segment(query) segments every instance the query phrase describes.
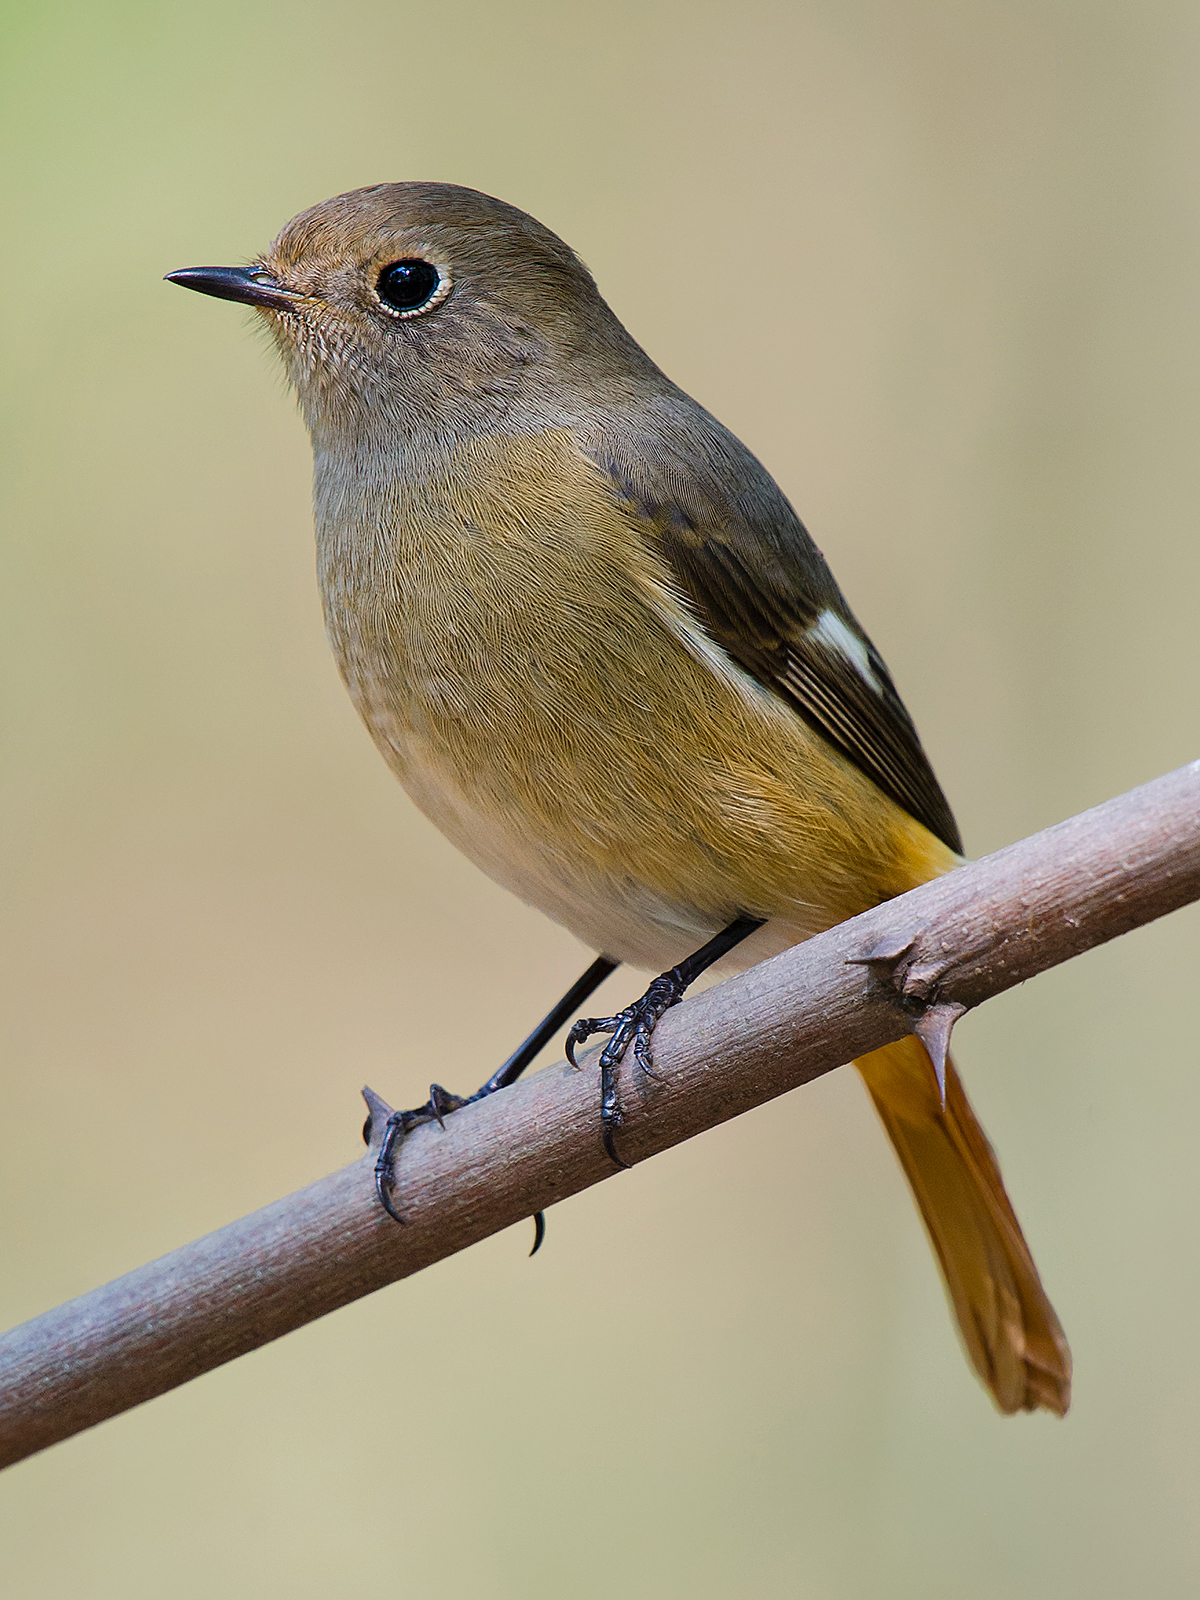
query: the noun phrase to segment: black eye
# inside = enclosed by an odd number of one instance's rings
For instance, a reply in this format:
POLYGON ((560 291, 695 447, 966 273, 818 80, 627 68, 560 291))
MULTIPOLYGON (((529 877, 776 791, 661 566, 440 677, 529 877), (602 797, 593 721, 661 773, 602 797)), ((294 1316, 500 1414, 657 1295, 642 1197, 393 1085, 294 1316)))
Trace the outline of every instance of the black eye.
POLYGON ((425 259, 413 258, 397 261, 383 268, 377 282, 377 293, 384 303, 397 312, 411 314, 421 310, 433 299, 442 283, 438 270, 425 259))

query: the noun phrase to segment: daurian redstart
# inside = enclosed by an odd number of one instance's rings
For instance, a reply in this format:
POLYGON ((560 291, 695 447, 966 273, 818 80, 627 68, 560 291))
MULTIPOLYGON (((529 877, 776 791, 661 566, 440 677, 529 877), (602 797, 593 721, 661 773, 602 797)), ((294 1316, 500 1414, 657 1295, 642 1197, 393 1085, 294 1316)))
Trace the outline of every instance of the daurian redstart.
MULTIPOLYGON (((171 280, 259 308, 273 334, 312 436, 319 580, 329 636, 345 683, 376 744, 417 805, 482 869, 603 954, 546 1022, 556 1027, 618 961, 663 972, 640 1002, 618 1017, 576 1024, 570 1042, 607 1030, 601 1124, 609 1152, 621 1116, 615 1069, 628 1044, 646 1067, 653 1024, 706 964, 737 970, 952 868, 962 859, 958 828, 890 676, 788 501, 752 453, 659 370, 616 319, 573 250, 527 214, 476 191, 429 182, 363 188, 302 212, 250 268, 188 268, 171 280)), ((1013 1212, 993 1154, 950 1064, 942 1088, 924 1046, 912 1036, 856 1062, 907 1174, 941 1266, 969 1358, 1003 1412, 1069 1405, 1070 1353, 1013 1212)), ((435 1087, 428 1108, 401 1116, 402 1129, 464 1102, 435 1087)), ((518 1053, 484 1089, 510 1082, 532 1052, 518 1053)))

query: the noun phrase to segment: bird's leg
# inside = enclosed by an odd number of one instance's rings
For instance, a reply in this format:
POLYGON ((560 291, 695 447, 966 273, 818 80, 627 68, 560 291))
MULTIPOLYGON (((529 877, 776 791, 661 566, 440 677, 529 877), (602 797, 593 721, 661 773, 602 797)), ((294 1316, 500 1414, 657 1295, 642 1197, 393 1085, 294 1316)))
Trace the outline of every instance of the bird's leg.
MULTIPOLYGON (((384 1209, 399 1223, 405 1221, 391 1201, 395 1158, 399 1143, 415 1127, 435 1120, 442 1127, 446 1115, 514 1083, 546 1044, 575 1011, 616 968, 619 963, 602 956, 596 959, 541 1022, 494 1074, 470 1097, 459 1097, 437 1084, 431 1084, 429 1101, 417 1109, 393 1112, 386 1123, 374 1173, 376 1192, 384 1209)), ((539 1212, 535 1218, 535 1241, 532 1253, 536 1252, 544 1236, 544 1220, 539 1212)))
POLYGON ((628 1166, 615 1151, 614 1136, 621 1124, 622 1114, 615 1069, 632 1043, 637 1064, 653 1078, 652 1032, 662 1015, 682 998, 689 986, 707 969, 764 924, 764 919, 740 917, 675 967, 655 978, 641 998, 616 1015, 598 1019, 579 1019, 572 1027, 566 1039, 566 1056, 576 1066, 575 1049, 594 1033, 610 1033, 612 1037, 601 1054, 601 1126, 604 1149, 619 1168, 628 1166))

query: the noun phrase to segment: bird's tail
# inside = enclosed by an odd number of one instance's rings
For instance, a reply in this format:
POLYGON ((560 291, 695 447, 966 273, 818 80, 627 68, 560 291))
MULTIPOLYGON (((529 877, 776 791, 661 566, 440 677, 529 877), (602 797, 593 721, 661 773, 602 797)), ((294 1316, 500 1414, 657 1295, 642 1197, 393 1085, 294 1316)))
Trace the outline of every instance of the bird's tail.
POLYGON ((1045 1292, 1003 1184, 996 1157, 973 1112, 953 1065, 947 1060, 944 1108, 931 1060, 919 1040, 912 1036, 856 1061, 907 1176, 939 1261, 969 1359, 1004 1414, 1044 1407, 1063 1416, 1070 1401, 1071 1356, 1063 1331, 1045 1292))

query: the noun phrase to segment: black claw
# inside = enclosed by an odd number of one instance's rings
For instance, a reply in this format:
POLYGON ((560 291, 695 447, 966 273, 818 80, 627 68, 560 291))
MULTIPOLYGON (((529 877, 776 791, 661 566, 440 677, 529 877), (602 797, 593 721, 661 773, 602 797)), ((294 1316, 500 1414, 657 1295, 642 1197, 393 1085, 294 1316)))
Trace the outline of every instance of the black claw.
POLYGON ((615 1135, 623 1121, 615 1071, 612 1065, 601 1063, 601 1127, 603 1147, 614 1165, 621 1169, 628 1169, 630 1165, 618 1153, 615 1146, 615 1135))
POLYGON ((650 1029, 639 1025, 634 1038, 634 1050, 635 1058, 640 1069, 648 1076, 656 1081, 663 1081, 660 1075, 654 1071, 650 1029))
MULTIPOLYGON (((575 1048, 596 1033, 615 1032, 621 1025, 627 1013, 623 1012, 615 1016, 604 1018, 580 1019, 573 1024, 566 1038, 565 1051, 569 1063, 579 1071, 579 1064, 575 1055, 575 1048)), ((613 1040, 605 1049, 606 1056, 612 1048, 613 1040)))
POLYGON ((534 1243, 529 1253, 530 1258, 536 1255, 545 1239, 546 1227, 544 1213, 540 1211, 535 1214, 533 1219, 535 1231, 534 1243))
POLYGON ((414 1114, 406 1112, 393 1112, 386 1123, 384 1133, 374 1171, 375 1190, 380 1203, 389 1216, 402 1225, 406 1225, 406 1220, 396 1209, 391 1200, 394 1153, 398 1141, 408 1130, 405 1126, 405 1120, 414 1114))
POLYGON ((602 1142, 606 1153, 617 1168, 623 1170, 631 1170, 631 1163, 627 1162, 620 1156, 615 1147, 613 1127, 609 1124, 602 1124, 602 1142))
POLYGON ((623 1170, 631 1170, 631 1164, 623 1160, 616 1150, 614 1140, 612 1127, 604 1126, 602 1130, 602 1142, 605 1150, 610 1159, 617 1168, 623 1170))
POLYGON ((392 1204, 389 1194, 377 1183, 376 1192, 384 1209, 393 1220, 402 1226, 408 1226, 407 1220, 392 1204))
POLYGON ((427 1109, 431 1119, 436 1121, 444 1132, 444 1117, 451 1112, 463 1106, 468 1102, 461 1097, 448 1091, 441 1085, 435 1083, 430 1085, 430 1094, 427 1109))

